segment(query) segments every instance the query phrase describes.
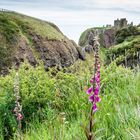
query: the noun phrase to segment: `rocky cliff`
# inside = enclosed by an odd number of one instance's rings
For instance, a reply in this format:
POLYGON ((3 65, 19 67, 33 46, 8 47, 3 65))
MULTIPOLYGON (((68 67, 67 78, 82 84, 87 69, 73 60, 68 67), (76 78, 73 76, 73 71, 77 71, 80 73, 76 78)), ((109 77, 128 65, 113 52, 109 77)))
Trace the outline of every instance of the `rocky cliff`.
POLYGON ((27 16, 14 12, 5 11, 1 11, 0 14, 0 73, 2 74, 7 72, 9 67, 10 69, 14 64, 19 64, 27 59, 30 64, 34 66, 38 65, 40 61, 43 61, 45 69, 47 69, 50 67, 56 66, 61 67, 69 66, 75 62, 79 57, 82 58, 78 46, 70 40, 61 32, 57 26, 52 23, 45 21, 44 21, 27 16))

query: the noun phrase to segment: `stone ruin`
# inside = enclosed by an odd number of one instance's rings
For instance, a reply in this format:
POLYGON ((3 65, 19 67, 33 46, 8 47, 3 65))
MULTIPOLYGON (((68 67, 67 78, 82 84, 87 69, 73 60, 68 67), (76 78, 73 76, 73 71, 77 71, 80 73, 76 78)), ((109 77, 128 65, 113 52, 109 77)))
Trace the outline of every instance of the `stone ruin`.
POLYGON ((125 19, 127 18, 122 18, 119 20, 120 19, 114 20, 114 28, 116 29, 120 29, 128 26, 129 25, 127 20, 125 19))

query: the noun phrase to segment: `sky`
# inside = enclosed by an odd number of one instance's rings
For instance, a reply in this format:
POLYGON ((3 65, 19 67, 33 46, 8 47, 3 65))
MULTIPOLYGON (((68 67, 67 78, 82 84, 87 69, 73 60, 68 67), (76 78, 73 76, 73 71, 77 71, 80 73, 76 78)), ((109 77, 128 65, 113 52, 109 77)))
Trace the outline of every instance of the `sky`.
POLYGON ((28 15, 52 22, 56 24, 64 34, 78 43, 79 38, 81 33, 88 28, 106 25, 107 24, 112 24, 113 26, 113 21, 118 18, 127 18, 128 22, 129 22, 133 21, 135 25, 140 23, 140 0, 0 0, 0 8, 2 8, 19 12, 28 15))

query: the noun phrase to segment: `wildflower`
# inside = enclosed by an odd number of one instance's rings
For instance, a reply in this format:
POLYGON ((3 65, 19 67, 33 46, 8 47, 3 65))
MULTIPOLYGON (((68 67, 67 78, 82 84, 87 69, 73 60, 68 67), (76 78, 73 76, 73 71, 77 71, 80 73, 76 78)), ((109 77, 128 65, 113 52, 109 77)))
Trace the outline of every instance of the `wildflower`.
POLYGON ((101 101, 100 96, 99 98, 100 86, 100 67, 99 52, 99 44, 97 39, 95 36, 94 40, 94 44, 93 45, 95 52, 95 61, 94 68, 95 66, 94 76, 90 79, 90 83, 93 85, 87 90, 87 94, 90 94, 89 100, 92 104, 93 113, 94 112, 96 112, 98 110, 96 104, 97 103, 101 101))
POLYGON ((20 121, 24 118, 23 117, 21 113, 18 113, 17 120, 20 121))
POLYGON ((87 90, 87 94, 91 94, 93 90, 93 86, 91 87, 87 90))
POLYGON ((100 84, 100 78, 98 77, 95 78, 97 84, 100 84))
POLYGON ((95 112, 98 110, 98 109, 96 105, 97 104, 93 104, 92 108, 94 113, 95 112))
POLYGON ((13 111, 13 113, 14 111, 18 124, 20 120, 21 121, 23 118, 23 117, 21 113, 22 109, 22 105, 20 105, 20 101, 21 97, 19 95, 19 81, 18 72, 16 72, 16 74, 14 86, 14 90, 15 94, 14 95, 16 99, 15 102, 15 107, 13 111))
POLYGON ((96 96, 95 101, 96 103, 101 101, 101 98, 98 96, 96 96))
POLYGON ((97 85, 94 92, 94 95, 98 95, 100 90, 99 86, 97 85))
POLYGON ((93 94, 93 95, 90 96, 89 99, 90 102, 95 102, 96 103, 101 101, 101 98, 100 97, 93 94))
POLYGON ((89 127, 84 127, 85 135, 86 133, 87 140, 92 140, 94 139, 94 135, 92 131, 93 129, 94 124, 93 120, 93 116, 96 111, 98 110, 97 105, 97 103, 101 101, 100 96, 99 98, 100 86, 100 67, 99 52, 99 45, 100 45, 98 41, 98 34, 96 31, 95 35, 97 36, 94 36, 92 32, 91 32, 89 36, 89 44, 93 46, 93 50, 95 51, 94 55, 95 57, 94 72, 94 74, 92 78, 90 79, 90 83, 93 85, 87 90, 87 94, 90 94, 89 98, 89 102, 93 103, 92 104, 92 107, 90 113, 89 123, 89 127))
POLYGON ((90 83, 93 83, 94 81, 93 77, 90 81, 90 83))
POLYGON ((94 102, 94 95, 91 95, 89 98, 90 103, 91 102, 94 102))

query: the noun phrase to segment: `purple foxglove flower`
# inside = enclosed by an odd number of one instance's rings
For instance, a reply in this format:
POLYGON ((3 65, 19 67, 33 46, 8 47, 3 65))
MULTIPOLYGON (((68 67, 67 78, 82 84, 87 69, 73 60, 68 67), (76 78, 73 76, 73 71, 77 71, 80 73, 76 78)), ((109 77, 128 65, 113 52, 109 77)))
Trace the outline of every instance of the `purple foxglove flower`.
POLYGON ((100 64, 99 65, 98 63, 97 68, 100 69, 100 64))
POLYGON ((93 86, 91 87, 87 90, 87 94, 91 94, 93 90, 93 86))
POLYGON ((97 75, 95 78, 95 79, 98 85, 100 83, 100 79, 97 75))
POLYGON ((95 95, 98 95, 99 93, 99 89, 100 91, 99 86, 96 86, 96 88, 94 92, 95 95))
POLYGON ((95 112, 98 110, 98 109, 96 105, 97 104, 93 104, 92 108, 94 113, 95 112))
POLYGON ((98 95, 97 97, 96 95, 95 100, 96 103, 101 101, 101 99, 98 95))
POLYGON ((94 94, 90 96, 89 99, 90 102, 94 102, 94 97, 95 99, 94 94))
POLYGON ((97 77, 100 78, 100 72, 97 72, 97 77))
POLYGON ((90 81, 90 83, 93 83, 94 81, 93 77, 90 81))

